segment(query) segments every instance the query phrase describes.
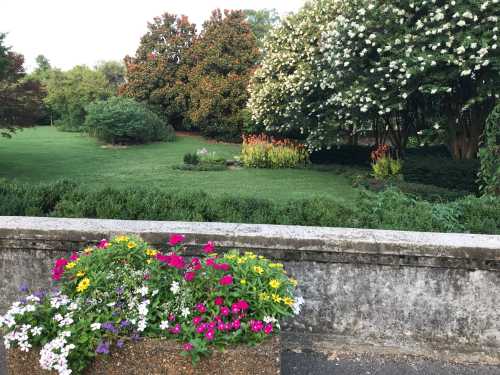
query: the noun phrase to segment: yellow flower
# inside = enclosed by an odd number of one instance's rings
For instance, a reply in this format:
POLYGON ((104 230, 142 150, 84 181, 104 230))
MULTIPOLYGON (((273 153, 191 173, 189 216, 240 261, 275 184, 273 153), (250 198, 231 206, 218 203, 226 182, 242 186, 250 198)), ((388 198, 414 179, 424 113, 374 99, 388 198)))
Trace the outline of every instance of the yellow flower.
POLYGON ((145 251, 147 255, 153 257, 157 255, 158 251, 154 249, 146 249, 145 251))
POLYGON ((68 270, 69 270, 75 267, 76 266, 76 262, 70 262, 64 267, 68 270))
POLYGON ((122 235, 123 236, 119 236, 115 237, 114 242, 128 242, 129 240, 130 239, 126 236, 122 235))
POLYGON ((130 249, 132 249, 136 247, 137 245, 135 242, 131 241, 132 242, 128 242, 127 247, 130 249))
POLYGON ((152 259, 147 259, 146 262, 148 264, 150 264, 152 261, 152 259))
POLYGON ((260 293, 259 295, 259 299, 262 301, 267 301, 271 298, 270 297, 268 293, 260 293))
POLYGON ((274 302, 279 303, 281 302, 282 298, 282 297, 277 294, 272 294, 272 298, 274 302))
POLYGON ((236 257, 236 255, 232 254, 227 254, 223 257, 230 260, 237 258, 236 257))
POLYGON ((252 252, 247 251, 246 253, 245 251, 245 256, 249 259, 255 259, 257 256, 252 252))
POLYGON ((92 253, 94 249, 95 248, 89 247, 87 247, 83 250, 86 255, 87 253, 87 255, 92 253))
POLYGON ((77 293, 78 292, 82 292, 86 290, 89 286, 90 284, 90 280, 89 278, 85 278, 81 280, 76 288, 77 293))
POLYGON ((258 266, 254 266, 253 268, 254 272, 260 275, 261 274, 265 271, 264 270, 262 267, 258 266))
POLYGON ((283 264, 279 263, 270 263, 269 266, 271 268, 283 268, 283 264))
POLYGON ((240 282, 241 285, 246 285, 247 283, 246 279, 241 279, 240 282))
POLYGON ((79 277, 81 277, 85 275, 85 272, 81 271, 77 272, 76 276, 79 277))
POLYGON ((298 284, 298 281, 297 280, 293 278, 289 278, 289 280, 290 284, 292 284, 295 288, 298 284))
POLYGON ((262 260, 263 259, 265 259, 265 257, 261 255, 258 257, 258 258, 262 260))
POLYGON ((237 264, 244 264, 247 260, 247 258, 245 257, 239 257, 237 260, 237 264))
POLYGON ((269 283, 269 284, 271 288, 276 289, 280 287, 281 283, 280 281, 276 279, 272 279, 269 283))
POLYGON ((283 303, 289 306, 292 306, 294 304, 294 300, 292 298, 288 297, 283 297, 282 299, 283 303))

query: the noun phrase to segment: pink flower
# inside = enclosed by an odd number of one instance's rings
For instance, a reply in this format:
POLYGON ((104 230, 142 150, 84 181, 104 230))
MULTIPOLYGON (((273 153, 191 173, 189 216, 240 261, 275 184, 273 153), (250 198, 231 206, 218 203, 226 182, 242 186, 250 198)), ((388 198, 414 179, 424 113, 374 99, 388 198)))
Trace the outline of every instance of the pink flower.
POLYGON ((232 313, 234 314, 238 314, 240 312, 240 308, 238 303, 234 303, 231 308, 232 313))
POLYGON ((238 303, 238 307, 243 311, 247 310, 249 307, 249 303, 247 301, 243 300, 239 300, 238 303))
POLYGON ((232 327, 235 331, 236 330, 240 329, 241 325, 241 324, 240 320, 234 320, 232 323, 232 327))
POLYGON ((217 325, 217 322, 215 321, 211 321, 213 322, 208 323, 208 328, 211 329, 215 329, 217 325))
POLYGON ((228 271, 230 269, 230 265, 226 263, 222 263, 218 264, 216 262, 213 267, 214 269, 219 270, 228 271))
POLYGON ((210 329, 206 331, 204 335, 205 335, 205 339, 208 341, 210 341, 214 339, 215 334, 215 330, 214 329, 210 329))
POLYGON ((203 252, 208 254, 214 252, 215 248, 215 246, 213 242, 212 241, 208 241, 203 247, 203 252))
POLYGON ((63 258, 58 258, 55 263, 55 268, 59 268, 63 267, 69 263, 67 259, 63 258))
POLYGON ((185 343, 183 346, 183 349, 186 351, 191 351, 193 349, 193 345, 192 344, 188 342, 189 343, 185 343))
POLYGON ((170 315, 169 313, 168 320, 170 321, 174 321, 175 319, 175 315, 171 313, 170 315))
POLYGON ((227 285, 231 285, 233 282, 233 277, 230 275, 225 275, 219 280, 219 284, 223 286, 227 285))
POLYGON ((76 261, 79 258, 77 253, 74 251, 73 250, 72 254, 69 259, 72 261, 76 261))
POLYGON ((218 322, 222 322, 222 319, 220 315, 216 315, 214 318, 214 320, 218 322))
POLYGON ((197 326, 198 325, 202 322, 202 318, 201 316, 197 316, 193 318, 193 324, 197 326))
POLYGON ((220 331, 224 331, 225 329, 225 324, 223 322, 219 322, 217 326, 217 329, 220 331))
POLYGON ((168 244, 171 246, 175 246, 181 243, 185 240, 185 237, 183 235, 179 234, 174 234, 170 236, 168 244))
POLYGON ((205 305, 201 303, 200 303, 195 306, 198 311, 198 312, 203 313, 205 313, 207 310, 205 305))
POLYGON ((194 272, 186 272, 184 275, 184 279, 189 282, 193 280, 194 280, 194 279, 196 275, 196 273, 194 272))
POLYGON ((196 332, 199 334, 203 333, 207 328, 208 326, 205 322, 204 324, 200 324, 200 325, 196 327, 196 332))
POLYGON ((264 326, 264 332, 267 336, 268 335, 273 331, 273 327, 272 323, 269 323, 264 326))
POLYGON ((250 323, 250 327, 253 332, 259 332, 263 329, 264 325, 262 321, 258 320, 251 320, 250 323))
POLYGON ((170 255, 170 261, 169 259, 168 265, 175 268, 180 269, 184 268, 185 265, 183 257, 174 253, 170 255))
POLYGON ((212 258, 208 258, 205 263, 206 263, 207 267, 208 265, 209 267, 214 265, 215 264, 215 260, 212 258))
POLYGON ((231 323, 227 322, 225 323, 224 324, 224 329, 228 331, 231 329, 232 325, 231 323))
POLYGON ((181 326, 180 324, 176 324, 175 326, 170 329, 170 332, 173 334, 179 334, 181 331, 181 326))
POLYGON ((101 242, 100 240, 96 247, 100 249, 103 249, 109 246, 109 244, 107 240, 106 239, 102 239, 101 242))
POLYGON ((191 262, 191 267, 192 265, 193 270, 197 271, 201 269, 202 267, 201 263, 199 258, 193 258, 191 262))
POLYGON ((224 298, 221 296, 217 296, 219 297, 216 297, 214 301, 215 305, 222 305, 224 302, 224 298))
POLYGON ((228 316, 230 311, 230 309, 228 307, 224 306, 223 305, 220 309, 220 314, 223 316, 228 316))

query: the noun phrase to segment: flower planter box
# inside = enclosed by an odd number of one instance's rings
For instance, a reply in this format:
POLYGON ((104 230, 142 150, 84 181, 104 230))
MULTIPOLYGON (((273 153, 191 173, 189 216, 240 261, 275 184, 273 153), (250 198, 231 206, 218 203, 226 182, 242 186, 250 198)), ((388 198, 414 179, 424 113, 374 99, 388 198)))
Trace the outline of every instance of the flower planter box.
MULTIPOLYGON (((273 375, 280 374, 280 341, 279 336, 275 336, 254 347, 241 345, 230 348, 224 352, 215 351, 210 357, 202 359, 195 367, 191 363, 191 359, 180 354, 182 349, 180 344, 171 340, 151 339, 147 338, 135 343, 126 345, 121 349, 114 350, 109 356, 99 355, 85 372, 85 374, 114 375, 153 375, 157 374, 186 375, 273 375)), ((39 353, 36 349, 27 353, 16 349, 7 350, 7 375, 42 375, 55 374, 57 372, 42 370, 39 365, 39 353)))

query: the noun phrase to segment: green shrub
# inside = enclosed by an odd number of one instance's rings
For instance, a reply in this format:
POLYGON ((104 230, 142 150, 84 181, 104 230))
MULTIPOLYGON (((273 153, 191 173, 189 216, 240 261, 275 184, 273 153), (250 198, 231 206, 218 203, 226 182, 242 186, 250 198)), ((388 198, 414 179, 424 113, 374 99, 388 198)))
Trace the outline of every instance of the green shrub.
POLYGON ((199 156, 195 153, 186 153, 183 158, 184 164, 191 165, 196 165, 200 163, 200 160, 199 156))
POLYGON ((480 148, 479 153, 480 162, 481 164, 479 174, 480 189, 482 194, 490 194, 500 196, 500 104, 498 104, 490 114, 486 122, 486 126, 483 137, 484 137, 483 147, 480 148))
POLYGON ((411 182, 437 186, 453 190, 458 190, 477 193, 478 188, 476 182, 479 165, 479 160, 455 160, 447 157, 429 156, 419 156, 417 157, 406 157, 403 168, 403 174, 406 181, 411 182))
POLYGON ((425 231, 500 234, 500 198, 490 196, 480 197, 468 196, 451 202, 432 203, 390 188, 378 193, 362 192, 353 204, 318 197, 306 199, 283 201, 274 201, 267 199, 231 196, 215 196, 199 191, 189 191, 183 192, 141 188, 126 189, 106 188, 99 190, 89 190, 68 182, 41 185, 23 184, 0 181, 0 215, 75 217, 144 220, 166 220, 276 224, 425 231))
POLYGON ((145 143, 155 141, 160 141, 173 140, 175 137, 174 132, 172 127, 166 125, 162 119, 144 105, 126 97, 114 97, 106 101, 100 101, 90 104, 87 108, 87 114, 85 122, 85 126, 90 135, 95 136, 102 141, 114 144, 126 144, 145 143))

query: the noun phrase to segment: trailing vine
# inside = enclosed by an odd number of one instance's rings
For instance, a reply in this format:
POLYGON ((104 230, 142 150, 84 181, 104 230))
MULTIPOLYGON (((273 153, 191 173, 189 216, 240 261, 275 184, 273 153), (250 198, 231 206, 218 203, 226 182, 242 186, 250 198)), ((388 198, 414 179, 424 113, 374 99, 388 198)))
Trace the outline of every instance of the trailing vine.
POLYGON ((480 191, 484 195, 500 195, 500 104, 497 104, 487 119, 483 139, 483 147, 480 148, 479 152, 479 156, 481 163, 479 174, 480 191))

